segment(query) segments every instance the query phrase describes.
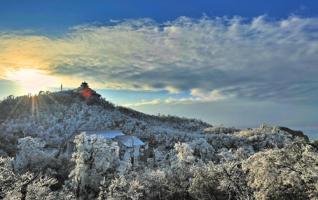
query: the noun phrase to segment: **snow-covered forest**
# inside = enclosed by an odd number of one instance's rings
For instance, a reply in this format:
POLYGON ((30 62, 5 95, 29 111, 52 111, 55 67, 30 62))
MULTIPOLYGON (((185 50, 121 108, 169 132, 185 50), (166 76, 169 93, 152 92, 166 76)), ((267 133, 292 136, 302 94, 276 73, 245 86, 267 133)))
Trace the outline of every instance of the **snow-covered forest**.
POLYGON ((0 199, 106 199, 131 200, 148 199, 221 200, 230 199, 251 200, 318 199, 318 142, 309 140, 303 133, 283 127, 275 127, 264 124, 259 127, 242 130, 223 127, 215 127, 199 120, 162 115, 158 116, 147 115, 121 106, 116 106, 94 93, 88 99, 76 90, 69 90, 55 93, 43 92, 33 96, 8 97, 0 102, 0 199), (136 136, 149 145, 149 152, 144 160, 133 164, 124 162, 110 150, 113 144, 102 138, 80 134, 80 130, 115 130, 122 130, 125 134, 136 136), (67 148, 68 142, 73 142, 74 148, 67 148))

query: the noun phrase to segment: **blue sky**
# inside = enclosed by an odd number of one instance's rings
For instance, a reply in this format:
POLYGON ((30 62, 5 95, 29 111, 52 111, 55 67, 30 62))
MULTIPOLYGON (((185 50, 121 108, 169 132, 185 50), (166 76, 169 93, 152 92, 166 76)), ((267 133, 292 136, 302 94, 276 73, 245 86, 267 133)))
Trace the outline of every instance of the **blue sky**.
POLYGON ((208 0, 187 1, 165 0, 158 1, 140 0, 129 1, 115 0, 79 0, 75 1, 55 0, 23 0, 5 0, 0 2, 0 67, 3 72, 0 76, 0 96, 15 95, 47 89, 55 89, 62 83, 67 88, 77 87, 82 80, 86 80, 106 98, 117 104, 124 105, 151 114, 171 114, 199 118, 214 124, 223 124, 227 126, 258 126, 261 122, 298 127, 318 127, 317 115, 318 85, 317 79, 318 73, 318 2, 311 0, 224 0, 220 1, 208 0))
POLYGON ((220 1, 214 0, 183 0, 185 1, 173 0, 168 1, 130 0, 66 0, 2 0, 0 8, 0 29, 31 29, 40 30, 47 33, 58 32, 64 31, 73 26, 85 23, 106 23, 112 19, 151 18, 158 22, 164 22, 176 19, 181 16, 186 16, 192 18, 198 18, 205 14, 209 16, 241 16, 249 18, 262 15, 267 15, 273 18, 285 18, 293 14, 304 16, 317 16, 318 10, 318 2, 311 0, 256 0, 252 1, 248 0, 224 0, 220 1))

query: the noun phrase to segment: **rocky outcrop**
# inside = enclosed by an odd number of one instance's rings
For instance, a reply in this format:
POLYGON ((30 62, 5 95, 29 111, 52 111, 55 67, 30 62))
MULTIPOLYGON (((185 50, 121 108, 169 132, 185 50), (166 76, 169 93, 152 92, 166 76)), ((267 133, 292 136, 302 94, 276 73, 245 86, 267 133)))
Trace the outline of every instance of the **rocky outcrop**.
POLYGON ((301 131, 297 130, 293 130, 289 128, 285 127, 278 127, 278 129, 283 131, 295 137, 301 137, 308 141, 309 141, 309 139, 307 135, 306 135, 301 131))

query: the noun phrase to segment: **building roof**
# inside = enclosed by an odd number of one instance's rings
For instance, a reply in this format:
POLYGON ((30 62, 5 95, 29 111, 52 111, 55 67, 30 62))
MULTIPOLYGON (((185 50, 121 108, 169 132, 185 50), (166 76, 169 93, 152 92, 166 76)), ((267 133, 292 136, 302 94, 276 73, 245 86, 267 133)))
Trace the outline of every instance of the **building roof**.
POLYGON ((96 135, 97 137, 101 137, 107 139, 113 139, 118 142, 127 147, 132 147, 145 145, 145 143, 138 138, 138 137, 130 135, 125 135, 122 131, 118 130, 108 130, 100 131, 89 130, 85 131, 81 131, 84 133, 88 135, 96 135))
POLYGON ((126 146, 127 147, 141 146, 145 144, 145 143, 135 136, 127 135, 123 135, 121 136, 117 136, 116 139, 118 142, 126 146))
POLYGON ((106 139, 112 139, 118 136, 123 136, 125 135, 122 131, 118 130, 108 130, 104 131, 82 131, 89 135, 96 135, 100 137, 102 137, 106 139))

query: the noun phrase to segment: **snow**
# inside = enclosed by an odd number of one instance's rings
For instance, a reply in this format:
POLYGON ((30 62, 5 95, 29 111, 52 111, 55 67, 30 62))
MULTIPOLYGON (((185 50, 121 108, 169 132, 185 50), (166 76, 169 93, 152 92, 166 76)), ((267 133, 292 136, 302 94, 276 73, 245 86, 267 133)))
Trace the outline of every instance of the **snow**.
POLYGON ((126 147, 130 147, 141 146, 145 145, 145 143, 135 136, 127 135, 122 135, 124 136, 119 136, 115 138, 118 140, 119 144, 120 143, 126 146, 126 147))
POLYGON ((113 139, 119 136, 123 136, 125 134, 122 131, 118 130, 107 130, 105 131, 82 131, 82 133, 84 133, 93 135, 93 134, 99 137, 102 137, 106 139, 113 139))

